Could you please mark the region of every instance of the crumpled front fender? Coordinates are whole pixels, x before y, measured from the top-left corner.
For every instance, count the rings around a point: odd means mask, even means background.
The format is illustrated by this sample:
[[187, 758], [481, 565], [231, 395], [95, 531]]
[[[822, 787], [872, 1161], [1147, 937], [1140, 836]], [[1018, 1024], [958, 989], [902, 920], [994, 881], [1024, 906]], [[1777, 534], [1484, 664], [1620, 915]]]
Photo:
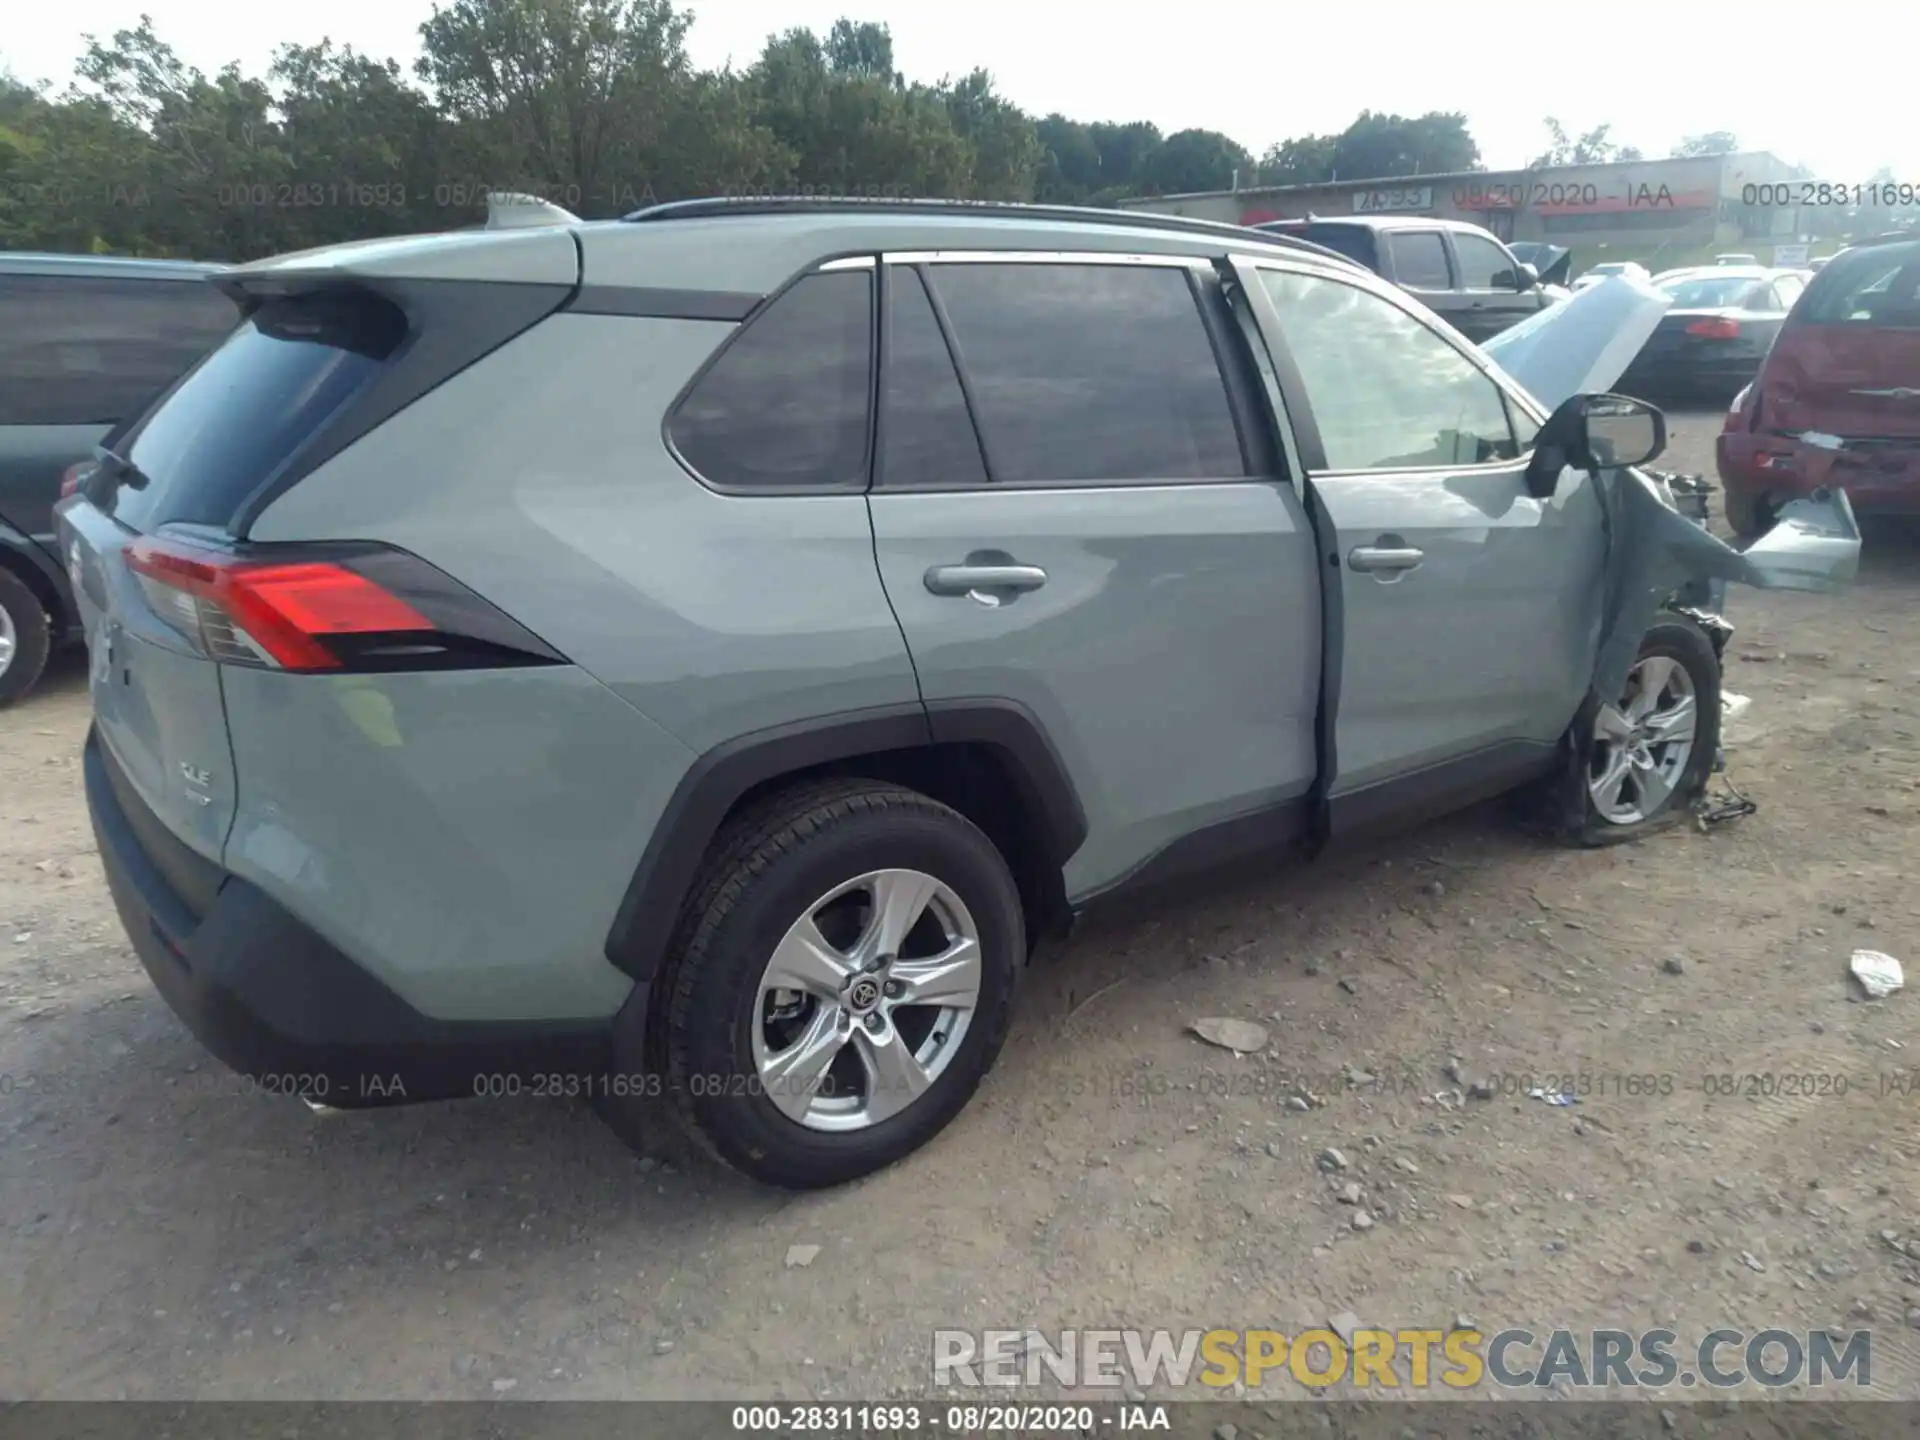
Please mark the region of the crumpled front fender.
[[1766, 589], [1830, 592], [1856, 576], [1862, 537], [1844, 490], [1829, 490], [1785, 505], [1774, 528], [1741, 553], [1674, 508], [1650, 480], [1634, 471], [1604, 471], [1597, 480], [1610, 534], [1606, 584], [1606, 610], [1594, 667], [1593, 689], [1603, 699], [1620, 696], [1644, 635], [1671, 596], [1690, 581], [1716, 579]]

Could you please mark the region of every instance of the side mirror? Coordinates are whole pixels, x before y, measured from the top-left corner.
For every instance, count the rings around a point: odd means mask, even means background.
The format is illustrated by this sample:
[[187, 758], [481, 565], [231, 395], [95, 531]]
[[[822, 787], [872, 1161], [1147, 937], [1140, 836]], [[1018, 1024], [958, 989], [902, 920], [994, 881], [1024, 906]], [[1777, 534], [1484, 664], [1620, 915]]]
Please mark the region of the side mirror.
[[1537, 288], [1541, 283], [1541, 278], [1538, 269], [1530, 263], [1522, 262], [1518, 265], [1520, 282], [1517, 288], [1523, 291]]
[[1527, 472], [1528, 493], [1538, 500], [1554, 494], [1562, 468], [1569, 466], [1590, 472], [1646, 464], [1664, 451], [1667, 436], [1663, 411], [1643, 401], [1614, 394], [1575, 394], [1556, 409], [1538, 432]]

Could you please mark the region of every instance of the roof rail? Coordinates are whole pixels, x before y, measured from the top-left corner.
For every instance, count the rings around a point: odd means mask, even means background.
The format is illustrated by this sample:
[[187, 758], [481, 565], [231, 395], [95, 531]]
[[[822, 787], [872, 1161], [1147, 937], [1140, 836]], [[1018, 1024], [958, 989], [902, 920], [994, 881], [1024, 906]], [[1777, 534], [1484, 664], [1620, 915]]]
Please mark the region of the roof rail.
[[504, 191], [489, 191], [487, 197], [488, 212], [485, 228], [491, 230], [582, 224], [579, 217], [561, 207], [531, 195]]
[[665, 202], [626, 214], [623, 221], [639, 223], [726, 216], [812, 214], [889, 214], [942, 216], [966, 214], [1156, 230], [1193, 235], [1212, 235], [1313, 254], [1352, 268], [1365, 269], [1349, 257], [1311, 242], [1231, 223], [1143, 211], [999, 201], [931, 198], [770, 196], [733, 198], [721, 197]]

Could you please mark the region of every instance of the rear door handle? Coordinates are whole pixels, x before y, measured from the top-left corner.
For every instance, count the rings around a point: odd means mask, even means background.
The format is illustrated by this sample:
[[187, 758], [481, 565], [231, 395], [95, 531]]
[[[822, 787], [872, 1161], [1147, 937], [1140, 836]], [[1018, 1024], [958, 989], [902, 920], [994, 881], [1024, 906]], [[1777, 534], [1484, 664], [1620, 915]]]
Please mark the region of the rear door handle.
[[1404, 571], [1417, 567], [1424, 560], [1424, 552], [1416, 548], [1396, 547], [1359, 546], [1351, 550], [1348, 557], [1349, 567], [1355, 571], [1367, 573]]
[[969, 596], [988, 604], [999, 604], [1000, 596], [996, 592], [1024, 592], [1036, 590], [1046, 583], [1047, 575], [1041, 567], [1016, 564], [962, 564], [932, 567], [925, 573], [924, 584], [932, 594], [947, 596]]

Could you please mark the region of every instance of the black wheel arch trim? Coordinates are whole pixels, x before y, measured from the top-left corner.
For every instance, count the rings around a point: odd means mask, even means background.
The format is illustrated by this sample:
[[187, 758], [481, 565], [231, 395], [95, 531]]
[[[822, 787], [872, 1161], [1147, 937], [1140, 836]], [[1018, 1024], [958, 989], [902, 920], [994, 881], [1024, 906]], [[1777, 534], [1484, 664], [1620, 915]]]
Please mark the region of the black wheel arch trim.
[[781, 778], [864, 757], [950, 745], [977, 745], [1000, 752], [1029, 819], [1040, 837], [1049, 864], [1063, 865], [1087, 838], [1087, 821], [1079, 796], [1058, 753], [1036, 715], [1011, 699], [983, 698], [877, 707], [754, 731], [708, 750], [688, 769], [666, 805], [622, 899], [604, 948], [610, 962], [642, 984], [652, 981], [666, 955], [684, 903], [710, 843], [737, 802], [754, 789]]

